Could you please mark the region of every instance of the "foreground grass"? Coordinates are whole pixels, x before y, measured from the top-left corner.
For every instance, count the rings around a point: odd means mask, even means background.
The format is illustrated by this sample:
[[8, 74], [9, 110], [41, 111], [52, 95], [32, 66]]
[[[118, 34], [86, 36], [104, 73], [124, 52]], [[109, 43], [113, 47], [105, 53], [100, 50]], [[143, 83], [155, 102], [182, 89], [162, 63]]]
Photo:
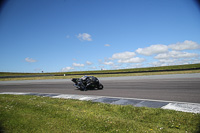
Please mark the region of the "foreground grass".
[[63, 99], [56, 99], [44, 97], [30, 96], [6, 95], [0, 95], [0, 132], [67, 132], [132, 132], [168, 132], [172, 133], [183, 132], [198, 132], [199, 130], [200, 114], [187, 113], [168, 110], [140, 107], [114, 105], [98, 103], [94, 103], [89, 101], [67, 100]]

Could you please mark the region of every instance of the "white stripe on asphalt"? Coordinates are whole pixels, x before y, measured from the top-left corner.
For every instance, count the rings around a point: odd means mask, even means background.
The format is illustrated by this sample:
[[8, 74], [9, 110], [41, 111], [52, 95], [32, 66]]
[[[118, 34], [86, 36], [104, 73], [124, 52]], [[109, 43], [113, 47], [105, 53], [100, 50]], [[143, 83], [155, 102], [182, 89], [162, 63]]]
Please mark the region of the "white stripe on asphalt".
[[195, 102], [195, 104], [189, 103], [170, 103], [160, 108], [165, 109], [167, 109], [179, 111], [185, 112], [196, 113], [200, 113], [200, 104], [196, 104]]
[[102, 97], [100, 96], [92, 96], [78, 95], [74, 95], [64, 94], [60, 94], [62, 95], [52, 96], [52, 98], [58, 98], [71, 99], [83, 100], [87, 100], [86, 101], [97, 99]]
[[25, 93], [13, 92], [1, 92], [0, 94], [7, 94], [20, 95], [25, 95], [29, 93]]

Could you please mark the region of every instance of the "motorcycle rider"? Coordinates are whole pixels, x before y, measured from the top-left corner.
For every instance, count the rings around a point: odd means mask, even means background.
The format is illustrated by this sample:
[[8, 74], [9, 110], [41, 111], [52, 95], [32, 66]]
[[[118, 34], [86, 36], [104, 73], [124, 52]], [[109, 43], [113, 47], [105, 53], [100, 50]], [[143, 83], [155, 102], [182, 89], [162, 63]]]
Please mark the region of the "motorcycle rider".
[[82, 90], [87, 91], [87, 87], [89, 86], [91, 81], [90, 80], [89, 76], [85, 76], [87, 75], [84, 76], [80, 78], [84, 87], [84, 89]]
[[75, 83], [74, 85], [79, 89], [85, 91], [87, 91], [87, 89], [94, 88], [103, 89], [103, 85], [99, 83], [99, 81], [96, 77], [92, 76], [86, 76], [86, 75], [82, 77], [78, 79], [79, 78], [74, 78], [71, 80]]

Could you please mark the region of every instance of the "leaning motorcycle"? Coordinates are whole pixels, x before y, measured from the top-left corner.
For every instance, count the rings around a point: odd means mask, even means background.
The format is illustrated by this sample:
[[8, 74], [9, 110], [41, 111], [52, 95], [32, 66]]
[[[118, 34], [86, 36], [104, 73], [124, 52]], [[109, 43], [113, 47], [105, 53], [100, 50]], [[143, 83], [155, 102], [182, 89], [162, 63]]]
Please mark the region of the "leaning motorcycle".
[[80, 78], [72, 78], [72, 82], [74, 82], [74, 85], [77, 89], [85, 91], [89, 89], [97, 89], [101, 90], [103, 89], [103, 85], [99, 82], [98, 78], [97, 78], [93, 76], [84, 76]]

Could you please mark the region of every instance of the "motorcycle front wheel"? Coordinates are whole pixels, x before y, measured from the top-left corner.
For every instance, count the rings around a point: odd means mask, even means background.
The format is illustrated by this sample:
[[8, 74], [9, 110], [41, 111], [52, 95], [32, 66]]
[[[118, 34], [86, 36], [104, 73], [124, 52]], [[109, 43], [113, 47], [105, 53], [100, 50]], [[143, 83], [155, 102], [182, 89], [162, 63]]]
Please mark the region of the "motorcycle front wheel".
[[102, 90], [103, 89], [103, 85], [99, 83], [98, 89]]

